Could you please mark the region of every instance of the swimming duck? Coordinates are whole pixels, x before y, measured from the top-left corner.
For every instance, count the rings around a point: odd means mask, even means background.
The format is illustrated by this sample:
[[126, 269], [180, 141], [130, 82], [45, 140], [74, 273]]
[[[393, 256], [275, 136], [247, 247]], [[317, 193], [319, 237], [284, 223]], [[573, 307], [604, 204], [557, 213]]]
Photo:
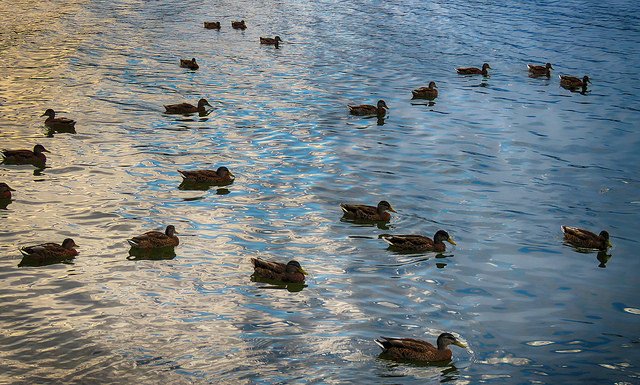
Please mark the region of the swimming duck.
[[391, 215], [387, 211], [396, 212], [387, 201], [380, 201], [377, 206], [344, 204], [343, 202], [340, 206], [343, 211], [343, 217], [350, 219], [355, 219], [373, 221], [390, 221]]
[[8, 186], [6, 183], [2, 182], [1, 184], [0, 182], [0, 200], [2, 200], [11, 199], [12, 197], [11, 191], [15, 191], [15, 190]]
[[55, 111], [52, 109], [47, 109], [42, 116], [48, 116], [44, 123], [50, 128], [55, 129], [73, 129], [76, 123], [74, 120], [63, 117], [55, 117]]
[[204, 28], [207, 29], [218, 29], [218, 31], [221, 27], [221, 26], [220, 22], [206, 22], [205, 20], [204, 24]]
[[164, 233], [157, 231], [150, 231], [127, 240], [130, 245], [134, 248], [144, 249], [148, 249], [178, 246], [179, 242], [175, 228], [173, 225], [168, 225]]
[[456, 337], [449, 333], [441, 333], [437, 340], [437, 347], [425, 341], [411, 338], [395, 338], [381, 337], [374, 342], [384, 350], [380, 355], [383, 358], [404, 361], [417, 361], [428, 362], [449, 361], [452, 357], [452, 353], [448, 346], [455, 345], [466, 349], [466, 345], [456, 339]]
[[170, 114], [179, 114], [200, 113], [204, 114], [206, 111], [205, 106], [212, 107], [205, 98], [201, 98], [198, 102], [197, 107], [189, 103], [182, 103], [178, 104], [164, 105], [165, 109], [165, 113]]
[[528, 64], [528, 69], [531, 75], [534, 76], [545, 76], [550, 77], [550, 70], [553, 69], [551, 63], [546, 63], [546, 65], [538, 65]]
[[435, 82], [431, 81], [428, 86], [429, 87], [421, 87], [412, 91], [412, 94], [414, 99], [418, 98], [422, 98], [430, 100], [437, 98], [438, 94], [438, 90]]
[[195, 183], [218, 184], [228, 184], [233, 182], [235, 178], [234, 174], [229, 171], [227, 167], [222, 166], [215, 170], [197, 170], [189, 171], [177, 170], [183, 177], [185, 182]]
[[254, 267], [254, 274], [260, 277], [273, 280], [292, 283], [303, 283], [305, 280], [306, 271], [301, 267], [300, 263], [294, 260], [289, 261], [286, 265], [282, 263], [262, 260], [258, 258], [252, 258], [251, 260]]
[[609, 232], [602, 230], [598, 236], [596, 234], [587, 230], [576, 227], [565, 226], [561, 226], [565, 241], [575, 247], [580, 248], [585, 248], [603, 250], [607, 250], [608, 247], [612, 247], [609, 237]]
[[482, 69], [474, 67], [465, 67], [457, 68], [457, 72], [458, 74], [469, 75], [480, 74], [484, 76], [488, 76], [488, 72], [487, 69], [491, 69], [491, 68], [488, 63], [484, 63], [482, 67]]
[[275, 38], [264, 37], [260, 37], [260, 44], [270, 45], [274, 45], [277, 47], [278, 47], [280, 42], [282, 42], [282, 39], [278, 36], [273, 37]]
[[4, 163], [11, 164], [23, 164], [44, 165], [46, 162], [46, 157], [44, 152], [50, 152], [41, 145], [37, 143], [34, 147], [33, 151], [21, 149], [22, 150], [2, 150], [2, 154], [4, 158]]
[[196, 63], [196, 59], [194, 58], [190, 59], [180, 59], [180, 67], [185, 68], [192, 69], [190, 70], [195, 70], [199, 69], [199, 65]]
[[575, 90], [581, 87], [583, 92], [586, 92], [587, 83], [592, 83], [586, 74], [582, 79], [582, 80], [577, 77], [572, 76], [560, 75], [560, 85], [564, 88], [571, 90]]
[[47, 243], [31, 246], [26, 246], [21, 248], [20, 251], [25, 257], [36, 258], [42, 261], [49, 260], [49, 259], [54, 260], [72, 258], [78, 255], [76, 247], [80, 247], [70, 238], [68, 238], [63, 240], [62, 245], [54, 243]]
[[244, 20], [240, 20], [242, 21], [233, 21], [231, 22], [233, 30], [234, 29], [239, 29], [243, 30], [247, 28]]
[[377, 106], [369, 105], [348, 105], [349, 110], [352, 115], [364, 116], [375, 115], [379, 116], [384, 116], [388, 107], [383, 99], [377, 102]]
[[402, 235], [382, 234], [378, 236], [388, 243], [392, 247], [400, 250], [411, 251], [423, 251], [444, 252], [446, 248], [444, 241], [446, 241], [453, 245], [457, 245], [445, 230], [438, 230], [435, 234], [433, 240], [428, 237], [420, 235]]

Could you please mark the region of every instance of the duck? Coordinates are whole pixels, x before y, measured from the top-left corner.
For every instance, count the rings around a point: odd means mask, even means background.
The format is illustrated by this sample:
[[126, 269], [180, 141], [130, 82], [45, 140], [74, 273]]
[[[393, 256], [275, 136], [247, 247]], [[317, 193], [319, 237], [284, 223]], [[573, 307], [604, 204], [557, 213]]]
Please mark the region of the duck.
[[14, 190], [7, 184], [1, 181], [0, 186], [0, 200], [7, 200], [12, 198], [12, 196], [11, 192], [16, 190]]
[[274, 45], [277, 47], [278, 47], [280, 42], [282, 42], [282, 39], [278, 36], [273, 37], [275, 38], [265, 37], [260, 37], [260, 44], [270, 45]]
[[240, 20], [242, 21], [233, 21], [231, 22], [233, 30], [234, 29], [239, 29], [243, 30], [247, 28], [244, 20]]
[[184, 179], [184, 182], [208, 184], [226, 184], [231, 183], [235, 180], [235, 175], [229, 171], [228, 167], [222, 166], [215, 170], [198, 170], [188, 171], [178, 170]]
[[431, 100], [437, 98], [438, 94], [438, 90], [435, 82], [431, 81], [427, 87], [422, 87], [412, 90], [413, 99], [420, 98]]
[[217, 29], [217, 30], [221, 29], [221, 23], [219, 22], [206, 22], [205, 20], [204, 24], [204, 28], [207, 29]]
[[145, 249], [149, 249], [169, 247], [173, 247], [178, 246], [179, 242], [175, 228], [173, 225], [168, 225], [164, 233], [157, 231], [150, 231], [127, 240], [132, 248]]
[[488, 69], [492, 69], [488, 63], [484, 63], [482, 66], [482, 69], [474, 67], [464, 67], [458, 68], [456, 69], [458, 74], [467, 75], [473, 75], [480, 74], [484, 76], [488, 76]]
[[597, 235], [590, 231], [581, 228], [562, 225], [561, 229], [564, 234], [565, 241], [575, 247], [580, 248], [599, 249], [597, 250], [605, 251], [612, 246], [608, 232], [604, 230]]
[[466, 348], [467, 346], [450, 333], [441, 333], [437, 339], [437, 347], [426, 341], [410, 338], [397, 338], [381, 337], [374, 342], [383, 350], [380, 356], [384, 358], [401, 361], [416, 361], [427, 362], [450, 361], [452, 357], [452, 353], [448, 346], [455, 345], [462, 348]]
[[588, 76], [586, 75], [581, 79], [577, 77], [564, 75], [560, 75], [560, 85], [564, 88], [571, 90], [575, 90], [581, 87], [583, 92], [586, 92], [587, 84], [591, 82]]
[[56, 113], [53, 109], [47, 109], [42, 116], [48, 116], [44, 123], [48, 127], [54, 129], [65, 129], [70, 130], [75, 128], [76, 121], [65, 117], [55, 117]]
[[47, 243], [31, 246], [25, 246], [20, 249], [20, 251], [24, 257], [36, 258], [41, 261], [67, 259], [73, 258], [79, 254], [75, 248], [79, 247], [70, 237], [63, 240], [61, 245], [54, 243]]
[[303, 269], [298, 261], [293, 260], [289, 261], [286, 265], [283, 263], [263, 260], [258, 258], [252, 258], [251, 261], [254, 267], [254, 274], [259, 277], [289, 283], [305, 283], [305, 277], [308, 273]]
[[538, 65], [528, 64], [528, 70], [532, 76], [545, 76], [550, 77], [550, 70], [553, 69], [551, 63], [547, 63], [544, 65]]
[[195, 58], [191, 58], [193, 59], [180, 59], [180, 67], [185, 68], [192, 69], [190, 70], [195, 70], [199, 69], [199, 65], [197, 63]]
[[343, 203], [339, 205], [343, 211], [343, 217], [350, 219], [376, 221], [383, 221], [387, 222], [391, 219], [391, 215], [386, 211], [396, 212], [387, 201], [380, 201], [377, 206], [373, 206], [356, 204], [347, 204]]
[[40, 144], [36, 144], [33, 149], [33, 151], [24, 149], [16, 150], [8, 150], [4, 149], [1, 153], [4, 158], [4, 163], [11, 164], [23, 164], [44, 165], [46, 162], [46, 157], [44, 152], [49, 152], [45, 147]]
[[432, 239], [428, 237], [420, 235], [402, 235], [382, 234], [378, 236], [392, 247], [400, 250], [409, 251], [421, 251], [444, 252], [446, 248], [444, 241], [448, 242], [453, 245], [457, 245], [455, 242], [445, 230], [438, 230]]
[[376, 115], [380, 117], [384, 116], [387, 110], [389, 109], [384, 100], [379, 100], [376, 106], [370, 105], [348, 105], [349, 110], [350, 114], [360, 116], [365, 116]]
[[170, 114], [179, 114], [200, 113], [204, 114], [206, 111], [205, 106], [212, 107], [206, 99], [202, 98], [197, 102], [197, 107], [189, 103], [182, 103], [178, 104], [164, 105], [165, 113]]

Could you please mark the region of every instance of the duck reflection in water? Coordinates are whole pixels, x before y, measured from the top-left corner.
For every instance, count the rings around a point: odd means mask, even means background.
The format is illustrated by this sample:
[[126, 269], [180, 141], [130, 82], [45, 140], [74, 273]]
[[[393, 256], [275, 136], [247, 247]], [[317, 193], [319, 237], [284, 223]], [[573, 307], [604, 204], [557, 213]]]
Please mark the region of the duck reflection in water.
[[265, 289], [286, 290], [290, 292], [300, 292], [309, 285], [302, 283], [287, 283], [258, 276], [252, 275], [250, 279], [253, 282], [268, 284], [266, 285], [257, 287], [260, 289]]
[[131, 248], [129, 252], [128, 260], [171, 260], [176, 257], [175, 248], [170, 246], [171, 247], [167, 247], [151, 249]]
[[599, 263], [598, 267], [602, 268], [606, 268], [606, 264], [608, 263], [612, 256], [613, 255], [609, 254], [605, 251], [599, 251], [597, 254], [597, 259], [599, 262]]

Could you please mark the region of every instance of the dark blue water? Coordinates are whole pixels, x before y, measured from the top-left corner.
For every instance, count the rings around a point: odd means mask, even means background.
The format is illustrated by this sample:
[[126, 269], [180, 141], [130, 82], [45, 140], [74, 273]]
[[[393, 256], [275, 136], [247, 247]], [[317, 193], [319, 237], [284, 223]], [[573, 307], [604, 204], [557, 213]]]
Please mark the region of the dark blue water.
[[[293, 1], [241, 2], [19, 2], [0, 1], [0, 148], [30, 148], [39, 142], [51, 151], [46, 169], [34, 172], [34, 167], [0, 165], [0, 179], [15, 189], [14, 199], [0, 215], [0, 384], [65, 383], [216, 383], [547, 384], [639, 384], [640, 313], [638, 244], [640, 147], [639, 122], [640, 6], [630, 1], [600, 2], [297, 2]], [[373, 339], [381, 335], [434, 339], [443, 331], [453, 332], [470, 345], [467, 350], [453, 347], [454, 361], [442, 366], [423, 366], [382, 361]], [[251, 281], [251, 257], [279, 260], [298, 259], [311, 275], [303, 291], [294, 292]], [[127, 237], [174, 224], [182, 236], [174, 259], [129, 261]], [[382, 233], [434, 234], [437, 229], [446, 229], [458, 243], [443, 255], [395, 253], [376, 237]], [[61, 240], [71, 236], [82, 248], [73, 263], [18, 268], [20, 245]], [[341, 221], [339, 202], [374, 203], [387, 199], [398, 212], [385, 228]], [[610, 231], [614, 247], [605, 255], [578, 252], [562, 243], [561, 224]], [[225, 164], [238, 177], [233, 185], [205, 190], [180, 190], [178, 169], [214, 168]], [[205, 96], [215, 108], [207, 117], [164, 115], [162, 105], [196, 100]], [[39, 115], [51, 107], [78, 121], [76, 134], [48, 134]], [[391, 109], [385, 121], [349, 116], [346, 104], [374, 103], [383, 98]], [[560, 88], [558, 74], [590, 77], [593, 83], [586, 94]], [[441, 91], [434, 104], [412, 100], [410, 91], [434, 80]], [[490, 78], [456, 75], [456, 66], [481, 66], [484, 61], [491, 64]], [[527, 63], [553, 63], [552, 78], [528, 78]], [[279, 49], [258, 45], [258, 37], [277, 35], [285, 40]], [[178, 67], [178, 59], [196, 57], [201, 67], [195, 73]], [[221, 20], [221, 32], [201, 28], [204, 20]], [[230, 20], [246, 19], [248, 30], [231, 30]]]

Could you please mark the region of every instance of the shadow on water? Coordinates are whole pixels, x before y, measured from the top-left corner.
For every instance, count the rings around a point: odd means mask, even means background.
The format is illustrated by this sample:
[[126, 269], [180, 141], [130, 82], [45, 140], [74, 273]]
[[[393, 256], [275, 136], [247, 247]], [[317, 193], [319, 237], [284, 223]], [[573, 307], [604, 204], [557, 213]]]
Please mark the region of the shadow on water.
[[254, 275], [251, 275], [251, 281], [253, 282], [264, 283], [269, 285], [267, 286], [259, 286], [258, 289], [267, 289], [286, 290], [290, 292], [300, 292], [309, 285], [302, 283], [288, 283], [280, 281], [268, 279]]
[[68, 264], [72, 265], [75, 257], [71, 257], [57, 258], [47, 257], [27, 255], [28, 256], [24, 256], [18, 265], [18, 267], [40, 267], [57, 264]]
[[609, 261], [612, 257], [612, 254], [609, 254], [608, 251], [576, 247], [567, 242], [563, 242], [563, 244], [569, 247], [579, 254], [592, 254], [597, 252], [596, 257], [597, 262], [598, 260], [598, 268], [606, 268]]
[[12, 199], [8, 198], [10, 199], [0, 199], [0, 209], [4, 210], [7, 209], [8, 205], [12, 203]]
[[378, 360], [384, 364], [385, 371], [377, 375], [382, 378], [397, 377], [404, 377], [407, 375], [403, 372], [397, 372], [397, 369], [420, 369], [431, 368], [436, 369], [441, 368], [440, 373], [441, 377], [439, 383], [446, 383], [454, 381], [458, 379], [460, 374], [459, 369], [453, 364], [451, 360], [438, 362], [425, 362], [405, 360], [394, 360], [387, 357], [382, 352], [378, 356]]
[[340, 220], [340, 222], [351, 223], [360, 227], [376, 227], [381, 230], [389, 230], [393, 228], [393, 226], [388, 224], [388, 222], [382, 221], [371, 221], [359, 219], [351, 219], [343, 217]]
[[77, 133], [75, 127], [59, 127], [55, 128], [47, 127], [44, 132], [45, 136], [48, 137], [53, 138], [54, 134], [65, 133], [71, 134], [75, 134]]
[[[231, 185], [234, 182], [222, 183], [199, 183], [183, 181], [178, 187], [179, 190], [188, 191], [207, 191], [213, 187], [222, 187]], [[216, 190], [216, 194], [220, 195], [224, 195], [229, 194], [229, 190], [225, 188], [220, 188]]]
[[175, 248], [173, 247], [163, 247], [165, 248], [149, 249], [131, 248], [127, 257], [128, 260], [171, 260], [176, 257]]

